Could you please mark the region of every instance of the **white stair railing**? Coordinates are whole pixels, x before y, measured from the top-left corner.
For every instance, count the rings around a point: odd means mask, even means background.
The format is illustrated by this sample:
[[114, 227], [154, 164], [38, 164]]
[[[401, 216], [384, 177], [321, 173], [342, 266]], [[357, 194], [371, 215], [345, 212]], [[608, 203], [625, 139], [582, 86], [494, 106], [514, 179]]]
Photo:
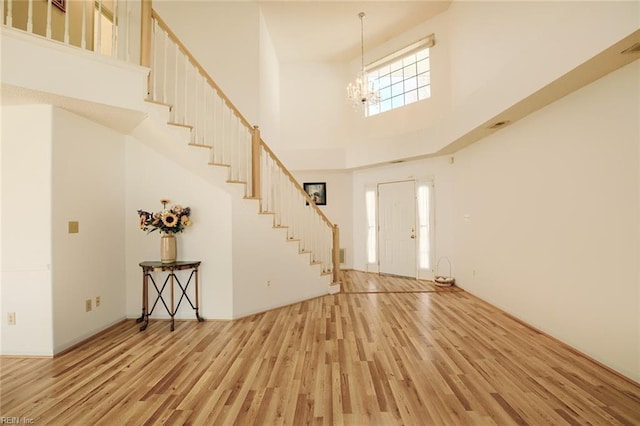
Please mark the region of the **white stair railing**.
[[299, 184], [263, 141], [261, 147], [261, 169], [262, 175], [260, 192], [261, 196], [261, 213], [274, 214], [274, 227], [287, 227], [287, 238], [292, 241], [299, 241], [300, 252], [310, 252], [311, 262], [315, 264], [320, 264], [323, 273], [331, 273], [334, 269], [332, 254], [334, 226], [317, 207]]
[[[312, 263], [321, 265], [322, 273], [333, 273], [335, 282], [339, 282], [338, 230], [315, 204], [297, 181], [260, 137], [259, 130], [248, 122], [183, 44], [155, 11], [147, 10], [152, 22], [148, 39], [150, 46], [145, 47], [145, 34], [142, 41], [143, 62], [148, 61], [151, 71], [149, 83], [149, 100], [162, 103], [170, 106], [170, 124], [191, 128], [189, 144], [210, 148], [210, 164], [228, 166], [228, 182], [240, 182], [245, 184], [245, 198], [260, 198], [260, 213], [273, 215], [273, 226], [287, 228], [287, 240], [299, 242], [300, 251], [310, 253]], [[143, 20], [145, 14], [143, 3]]]
[[[131, 22], [130, 18], [133, 9], [140, 6], [140, 2], [135, 0], [45, 0], [46, 4], [41, 0], [0, 0], [0, 13], [2, 13], [2, 25], [83, 49], [87, 49], [125, 61], [138, 63], [138, 57], [137, 52], [131, 52], [138, 40], [132, 38], [131, 34], [140, 33], [140, 22]], [[33, 26], [36, 20], [45, 22], [44, 30]]]

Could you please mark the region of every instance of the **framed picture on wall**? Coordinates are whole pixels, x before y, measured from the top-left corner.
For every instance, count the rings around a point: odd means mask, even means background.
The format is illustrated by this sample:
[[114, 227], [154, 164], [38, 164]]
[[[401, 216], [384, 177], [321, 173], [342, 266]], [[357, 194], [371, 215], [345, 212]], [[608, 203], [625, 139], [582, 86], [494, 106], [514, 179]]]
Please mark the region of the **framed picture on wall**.
[[52, 4], [64, 12], [66, 11], [66, 0], [52, 0]]
[[315, 203], [317, 205], [326, 205], [326, 182], [312, 182], [308, 183], [304, 183], [303, 186], [305, 191]]

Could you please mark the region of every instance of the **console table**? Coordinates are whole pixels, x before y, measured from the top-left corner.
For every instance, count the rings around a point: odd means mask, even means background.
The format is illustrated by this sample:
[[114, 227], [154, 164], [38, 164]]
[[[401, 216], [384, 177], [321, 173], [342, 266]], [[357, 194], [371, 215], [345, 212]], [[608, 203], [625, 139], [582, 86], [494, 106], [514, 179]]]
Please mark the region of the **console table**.
[[[157, 261], [144, 261], [139, 264], [142, 269], [143, 274], [142, 289], [142, 316], [136, 320], [137, 323], [144, 322], [144, 324], [140, 327], [140, 331], [144, 331], [147, 327], [149, 322], [149, 317], [153, 312], [159, 301], [161, 301], [171, 318], [171, 332], [175, 329], [174, 317], [181, 303], [185, 298], [195, 312], [195, 316], [200, 323], [205, 320], [199, 316], [198, 297], [198, 268], [202, 261], [179, 261], [171, 263], [164, 263]], [[192, 270], [184, 286], [174, 272], [182, 270]], [[195, 305], [188, 296], [187, 290], [193, 278], [194, 279], [195, 293]], [[149, 282], [151, 282], [156, 292], [155, 300], [149, 310]], [[171, 298], [169, 307], [163, 297], [163, 292], [168, 284]], [[180, 296], [177, 304], [174, 303], [174, 287], [176, 283], [180, 290]], [[164, 274], [164, 280], [161, 287], [159, 288], [154, 278], [154, 274], [160, 283]]]

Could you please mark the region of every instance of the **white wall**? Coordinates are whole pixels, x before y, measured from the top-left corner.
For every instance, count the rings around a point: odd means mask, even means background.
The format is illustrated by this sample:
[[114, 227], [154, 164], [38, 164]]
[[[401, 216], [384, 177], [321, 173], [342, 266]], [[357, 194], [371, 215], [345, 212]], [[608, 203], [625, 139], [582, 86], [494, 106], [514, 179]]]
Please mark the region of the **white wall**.
[[249, 122], [260, 123], [260, 80], [259, 76], [260, 64], [260, 43], [259, 6], [253, 3], [243, 2], [166, 1], [160, 1], [153, 4], [155, 10], [176, 34]]
[[[160, 255], [160, 235], [156, 232], [148, 235], [139, 228], [138, 209], [155, 212], [162, 209], [161, 199], [166, 198], [173, 204], [192, 207], [191, 218], [193, 225], [177, 236], [178, 260], [202, 260], [199, 271], [200, 289], [200, 315], [206, 319], [230, 319], [233, 315], [232, 303], [231, 206], [230, 195], [215, 184], [216, 170], [211, 166], [211, 180], [194, 173], [132, 137], [128, 137], [126, 144], [126, 208], [125, 212], [126, 266], [126, 315], [131, 318], [140, 316], [142, 299], [142, 274], [139, 262], [158, 260]], [[180, 308], [176, 318], [195, 318], [193, 311], [185, 300]], [[160, 303], [152, 317], [169, 317]], [[168, 291], [164, 300], [170, 301]], [[183, 146], [187, 150], [197, 150]], [[203, 156], [203, 166], [207, 162]]]
[[281, 142], [273, 144], [273, 149], [288, 168], [293, 170], [312, 169], [344, 169], [344, 148], [346, 143], [348, 118], [358, 113], [351, 109], [345, 100], [346, 90], [343, 65], [333, 63], [311, 62], [313, 63], [282, 63], [280, 67], [281, 71], [281, 108], [282, 138]]
[[640, 97], [637, 90], [640, 64], [636, 61], [472, 146], [458, 153], [455, 161], [454, 214], [456, 277], [460, 286], [628, 376], [636, 380], [640, 379], [638, 340], [639, 312], [638, 295], [640, 288], [638, 271], [639, 239], [639, 133]]
[[273, 215], [258, 215], [258, 202], [235, 197], [233, 206], [233, 246], [232, 250], [233, 266], [233, 317], [236, 318], [278, 307], [315, 297], [328, 294], [330, 275], [321, 275], [320, 265], [310, 266], [310, 254], [299, 254], [299, 243], [287, 241], [285, 229], [273, 229]]
[[[112, 130], [59, 108], [54, 108], [52, 138], [53, 148], [51, 177], [52, 208], [53, 292], [53, 322], [54, 350], [58, 352], [92, 335], [125, 317], [124, 190], [125, 186], [124, 151], [124, 136]], [[68, 233], [68, 221], [79, 221], [79, 233]], [[88, 298], [92, 301], [93, 311], [85, 312], [85, 302]], [[98, 295], [101, 300], [100, 306], [96, 308], [95, 299]]]
[[[3, 211], [2, 309], [4, 318], [8, 312], [16, 312], [16, 326], [8, 326], [4, 320], [2, 354], [52, 355], [94, 334], [124, 317], [124, 239], [123, 230], [124, 186], [124, 141], [122, 135], [61, 109], [44, 106], [2, 107], [3, 125], [2, 145], [3, 206], [14, 206]], [[68, 234], [68, 221], [79, 221], [79, 234]], [[94, 310], [85, 313], [85, 299], [91, 299]], [[101, 308], [95, 308], [95, 296], [101, 296]]]
[[[2, 242], [2, 298], [1, 302], [2, 320], [0, 324], [2, 331], [1, 354], [44, 355], [53, 355], [52, 302], [52, 227], [51, 214], [52, 196], [51, 192], [52, 154], [52, 108], [48, 106], [15, 106], [2, 108], [2, 136], [1, 140], [2, 160]], [[16, 325], [8, 326], [6, 320], [9, 311], [16, 314]]]
[[280, 103], [280, 74], [279, 63], [276, 54], [268, 29], [264, 20], [264, 16], [260, 12], [259, 21], [260, 25], [259, 46], [259, 60], [260, 66], [259, 70], [260, 87], [259, 102], [260, 104], [258, 125], [260, 126], [262, 138], [270, 145], [277, 143], [280, 139], [280, 122], [281, 118]]
[[553, 2], [484, 2], [454, 1], [448, 11], [451, 21], [449, 32], [452, 46], [451, 57], [451, 80], [456, 83], [451, 87], [452, 103], [456, 105], [462, 103], [477, 90], [487, 84], [516, 57], [526, 61], [539, 60], [536, 56], [530, 55], [530, 50], [544, 48], [553, 51], [547, 44], [540, 45], [540, 36], [550, 27], [556, 36], [556, 28], [563, 17], [576, 12], [583, 7], [576, 2], [561, 1]]
[[[551, 2], [488, 2], [454, 1], [448, 11], [450, 21], [451, 61], [453, 103], [459, 105], [481, 92], [490, 104], [485, 107], [490, 109], [502, 102], [510, 104], [559, 77], [639, 28], [640, 3], [632, 1], [604, 1], [582, 2], [563, 1]], [[485, 95], [493, 92], [493, 99]]]

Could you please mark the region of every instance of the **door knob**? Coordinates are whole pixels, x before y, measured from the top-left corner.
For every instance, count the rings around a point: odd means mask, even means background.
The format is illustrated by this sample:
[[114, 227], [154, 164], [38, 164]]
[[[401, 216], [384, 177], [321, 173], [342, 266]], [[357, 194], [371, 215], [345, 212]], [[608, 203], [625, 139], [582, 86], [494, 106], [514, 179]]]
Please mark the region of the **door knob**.
[[410, 239], [411, 237], [411, 239], [415, 239], [415, 235], [411, 235]]

